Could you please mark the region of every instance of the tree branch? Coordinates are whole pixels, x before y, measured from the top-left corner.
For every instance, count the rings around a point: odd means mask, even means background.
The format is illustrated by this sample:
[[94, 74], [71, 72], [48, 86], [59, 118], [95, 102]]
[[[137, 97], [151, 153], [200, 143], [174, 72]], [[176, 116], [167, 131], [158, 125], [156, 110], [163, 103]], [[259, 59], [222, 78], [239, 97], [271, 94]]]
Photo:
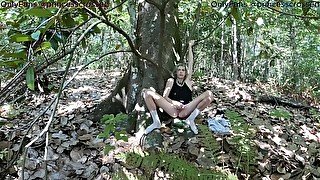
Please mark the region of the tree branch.
[[[22, 169], [22, 179], [24, 179], [24, 173], [25, 161], [26, 155], [28, 152], [29, 147], [41, 137], [42, 137], [43, 134], [48, 132], [49, 129], [54, 118], [59, 102], [59, 99], [61, 95], [64, 88], [64, 84], [66, 80], [67, 75], [69, 71], [70, 66], [73, 58], [73, 54], [74, 53], [70, 54], [69, 60], [66, 67], [66, 71], [65, 72], [61, 83], [60, 86], [58, 94], [56, 96], [56, 100], [50, 116], [49, 120], [46, 125], [44, 129], [41, 131], [39, 135], [28, 143], [25, 147], [26, 148], [24, 156], [25, 158], [23, 159], [24, 163]], [[43, 159], [47, 159], [46, 157]], [[46, 146], [45, 148], [47, 148]]]
[[285, 15], [291, 16], [304, 19], [314, 19], [318, 20], [320, 17], [320, 16], [305, 16], [294, 14], [289, 13], [278, 10], [271, 7], [267, 7], [267, 8], [273, 10], [271, 11], [275, 11]]
[[119, 4], [116, 6], [112, 8], [107, 10], [106, 13], [108, 13], [117, 8], [124, 4], [124, 3], [128, 1], [129, 0], [125, 0], [123, 1]]
[[[141, 55], [141, 54], [134, 46], [134, 44], [130, 37], [126, 32], [109, 21], [107, 15], [106, 17], [106, 13], [104, 10], [99, 4], [96, 0], [92, 1], [97, 5], [103, 16], [104, 17], [102, 17], [95, 12], [90, 9], [86, 7], [84, 7], [85, 10], [92, 15], [100, 20], [108, 26], [110, 27], [119, 33], [123, 36], [124, 36], [127, 41], [129, 45], [129, 46], [134, 54], [141, 59], [143, 59], [149, 62], [158, 67], [160, 66], [157, 63], [150, 59]], [[70, 0], [73, 2], [79, 3], [81, 3], [76, 0]]]
[[[26, 148], [30, 147], [33, 143], [43, 135], [48, 129], [51, 123], [55, 113], [55, 111], [57, 107], [59, 101], [57, 100], [53, 111], [49, 120], [46, 127], [45, 128], [37, 137], [38, 138], [33, 139], [31, 142], [26, 145]], [[66, 70], [64, 74], [62, 82], [57, 96], [59, 97], [57, 98], [58, 100], [64, 87], [63, 84], [65, 82], [66, 76], [69, 70], [73, 55], [73, 53], [71, 53], [69, 59], [66, 69]], [[100, 23], [102, 22], [100, 21], [98, 21], [89, 26], [87, 30], [81, 35], [77, 42], [74, 46], [74, 50], [75, 48], [77, 43], [80, 43], [86, 34], [95, 26]]]
[[[19, 154], [22, 152], [23, 144], [27, 135], [30, 131], [34, 124], [46, 113], [56, 100], [56, 98], [59, 96], [55, 96], [54, 99], [52, 99], [49, 105], [30, 123], [29, 127], [24, 126], [22, 129], [27, 129], [27, 131], [25, 135], [23, 136], [21, 142], [20, 140], [19, 148], [17, 152], [17, 154]], [[109, 52], [105, 54], [98, 57], [82, 66], [80, 66], [76, 72], [74, 74], [64, 85], [63, 90], [67, 87], [74, 78], [83, 70], [91, 64], [103, 58], [108, 55], [119, 53], [129, 52], [133, 52], [130, 50], [118, 50], [120, 51], [115, 51]], [[17, 155], [15, 157], [11, 159], [9, 163], [5, 166], [3, 171], [0, 172], [0, 174], [1, 174], [9, 169], [15, 162], [17, 158]], [[6, 123], [6, 120], [1, 120], [0, 118], [0, 122], [2, 122]], [[25, 155], [27, 154], [24, 154], [24, 156], [23, 160], [25, 160], [26, 156]], [[0, 117], [1, 118], [6, 119], [8, 118], [2, 117]]]
[[[48, 58], [52, 60], [48, 62], [48, 63], [36, 68], [36, 72], [42, 71], [50, 65], [54, 63], [68, 55], [74, 52], [77, 47], [81, 42], [85, 36], [87, 34], [88, 34], [91, 29], [100, 23], [101, 23], [101, 21], [97, 21], [88, 27], [84, 33], [80, 36], [76, 42], [69, 51], [68, 49], [56, 57], [54, 57]], [[29, 60], [24, 66], [12, 79], [0, 92], [0, 97], [5, 97], [6, 93], [10, 92], [10, 87], [14, 85], [14, 84], [18, 84], [23, 81], [23, 78], [21, 77], [25, 72], [31, 63]], [[0, 102], [0, 104], [4, 102], [5, 100], [6, 99], [2, 99]]]
[[220, 21], [218, 25], [214, 27], [210, 33], [205, 37], [201, 39], [197, 40], [196, 40], [195, 44], [199, 43], [199, 42], [209, 38], [210, 36], [211, 38], [211, 36], [215, 30], [217, 30], [221, 25], [221, 24], [225, 22], [231, 13], [232, 12], [229, 12], [224, 19]]

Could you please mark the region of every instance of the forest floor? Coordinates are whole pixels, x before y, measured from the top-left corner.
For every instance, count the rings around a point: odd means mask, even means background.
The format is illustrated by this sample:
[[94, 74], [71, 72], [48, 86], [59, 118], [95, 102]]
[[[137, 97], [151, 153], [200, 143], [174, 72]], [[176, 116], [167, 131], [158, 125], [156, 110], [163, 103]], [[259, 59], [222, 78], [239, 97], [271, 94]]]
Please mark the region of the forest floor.
[[[104, 123], [91, 121], [89, 116], [95, 106], [109, 95], [119, 79], [120, 72], [113, 72], [103, 73], [99, 71], [86, 70], [78, 75], [72, 83], [64, 90], [53, 122], [46, 133], [31, 145], [25, 157], [21, 155], [20, 149], [37, 137], [48, 123], [52, 110], [46, 111], [43, 117], [31, 124], [37, 116], [47, 108], [54, 95], [41, 95], [31, 94], [19, 103], [1, 105], [0, 110], [0, 175], [6, 174], [5, 179], [20, 178], [24, 162], [24, 179], [44, 179], [46, 175], [50, 179], [188, 179], [211, 179], [219, 177], [223, 179], [290, 179], [320, 179], [320, 118], [319, 105], [313, 105], [314, 109], [300, 104], [280, 94], [272, 86], [242, 83], [215, 78], [203, 78], [197, 83], [196, 94], [208, 89], [214, 93], [214, 101], [209, 107], [205, 109], [197, 119], [199, 134], [195, 135], [181, 122], [175, 120], [170, 130], [166, 128], [154, 131], [142, 139], [129, 135], [127, 141], [119, 140], [112, 136], [108, 138], [99, 138], [98, 135], [106, 131]], [[220, 135], [213, 133], [208, 127], [207, 120], [220, 116], [230, 121], [230, 134]], [[13, 163], [10, 168], [6, 169], [7, 165]], [[109, 149], [107, 153], [105, 146]]]

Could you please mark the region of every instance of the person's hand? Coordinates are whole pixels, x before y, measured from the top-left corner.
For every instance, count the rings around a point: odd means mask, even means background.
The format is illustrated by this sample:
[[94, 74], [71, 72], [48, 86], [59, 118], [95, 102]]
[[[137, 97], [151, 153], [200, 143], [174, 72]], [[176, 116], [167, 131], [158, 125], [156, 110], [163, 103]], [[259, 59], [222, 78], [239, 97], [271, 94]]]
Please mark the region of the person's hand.
[[180, 102], [176, 101], [172, 101], [173, 106], [177, 109], [179, 110], [183, 108], [185, 106]]
[[195, 42], [195, 40], [190, 40], [189, 42], [189, 46], [193, 46]]

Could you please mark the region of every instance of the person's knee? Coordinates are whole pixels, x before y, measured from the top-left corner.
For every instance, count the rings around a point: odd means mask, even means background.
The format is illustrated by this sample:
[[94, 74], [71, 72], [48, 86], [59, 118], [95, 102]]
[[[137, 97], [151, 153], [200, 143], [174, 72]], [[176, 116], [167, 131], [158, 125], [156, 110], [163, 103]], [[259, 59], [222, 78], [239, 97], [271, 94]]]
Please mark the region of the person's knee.
[[146, 98], [148, 89], [144, 88], [141, 90], [141, 95], [145, 100]]
[[213, 100], [213, 95], [212, 91], [208, 90], [204, 93], [206, 94], [205, 99], [209, 99], [211, 103]]
[[208, 90], [205, 91], [206, 97], [212, 97], [213, 95], [212, 91]]
[[205, 98], [202, 100], [206, 101], [204, 102], [210, 104], [213, 100], [213, 95], [212, 91], [208, 90], [205, 92]]
[[152, 90], [147, 88], [143, 88], [141, 92], [142, 97], [145, 99], [151, 96], [151, 94], [153, 91]]
[[168, 113], [171, 117], [176, 118], [178, 117], [178, 114], [175, 112], [171, 112], [173, 113]]
[[212, 102], [212, 98], [208, 97], [207, 96], [204, 100], [205, 104], [210, 104]]
[[179, 118], [184, 118], [188, 116], [188, 115], [190, 115], [185, 112], [180, 112], [178, 115]]

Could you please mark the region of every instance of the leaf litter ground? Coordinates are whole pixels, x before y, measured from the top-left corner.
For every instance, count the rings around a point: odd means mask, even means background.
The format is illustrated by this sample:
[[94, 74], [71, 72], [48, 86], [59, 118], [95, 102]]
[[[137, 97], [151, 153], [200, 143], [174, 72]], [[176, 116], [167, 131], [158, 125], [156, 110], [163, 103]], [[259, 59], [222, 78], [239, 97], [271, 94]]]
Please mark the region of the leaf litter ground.
[[[183, 157], [196, 167], [229, 172], [236, 175], [239, 179], [280, 179], [320, 179], [320, 150], [319, 113], [318, 109], [300, 109], [256, 102], [260, 95], [274, 95], [273, 89], [267, 86], [260, 86], [212, 78], [203, 79], [197, 84], [196, 93], [200, 93], [206, 89], [210, 89], [215, 94], [215, 99], [211, 106], [205, 109], [197, 120], [198, 126], [200, 131], [199, 135], [193, 135], [189, 129], [173, 124], [169, 134], [167, 131], [155, 131], [144, 139], [143, 147], [137, 146], [140, 142], [133, 136], [129, 137], [128, 142], [118, 141], [113, 137], [106, 139], [96, 138], [103, 130], [100, 123], [91, 121], [88, 116], [95, 106], [110, 94], [120, 75], [112, 71], [103, 75], [99, 72], [87, 70], [79, 75], [73, 83], [64, 91], [54, 123], [49, 130], [49, 146], [47, 150], [47, 166], [49, 179], [75, 179], [79, 178], [92, 179], [106, 179], [117, 178], [116, 171], [123, 171], [127, 176], [132, 178], [142, 174], [146, 169], [140, 165], [134, 168], [125, 163], [121, 154], [131, 152], [163, 152]], [[27, 99], [21, 104], [5, 105], [1, 107], [1, 116], [10, 118], [10, 122], [0, 126], [0, 165], [4, 165], [17, 154], [22, 137], [26, 132], [28, 124], [39, 112], [47, 107], [52, 95], [40, 98], [35, 96]], [[30, 179], [45, 178], [45, 163], [44, 158], [45, 138], [40, 138], [29, 150], [26, 161], [25, 178]], [[222, 115], [231, 120], [232, 133], [228, 136], [219, 136], [211, 133], [206, 125], [206, 119], [218, 115]], [[26, 137], [27, 143], [42, 131], [50, 114], [48, 111], [42, 120], [36, 123]], [[21, 176], [21, 158], [14, 166], [9, 169], [8, 179]], [[167, 179], [171, 177], [158, 169], [153, 171], [151, 176], [156, 179]], [[112, 145], [116, 148], [104, 156], [103, 150], [106, 144]]]

